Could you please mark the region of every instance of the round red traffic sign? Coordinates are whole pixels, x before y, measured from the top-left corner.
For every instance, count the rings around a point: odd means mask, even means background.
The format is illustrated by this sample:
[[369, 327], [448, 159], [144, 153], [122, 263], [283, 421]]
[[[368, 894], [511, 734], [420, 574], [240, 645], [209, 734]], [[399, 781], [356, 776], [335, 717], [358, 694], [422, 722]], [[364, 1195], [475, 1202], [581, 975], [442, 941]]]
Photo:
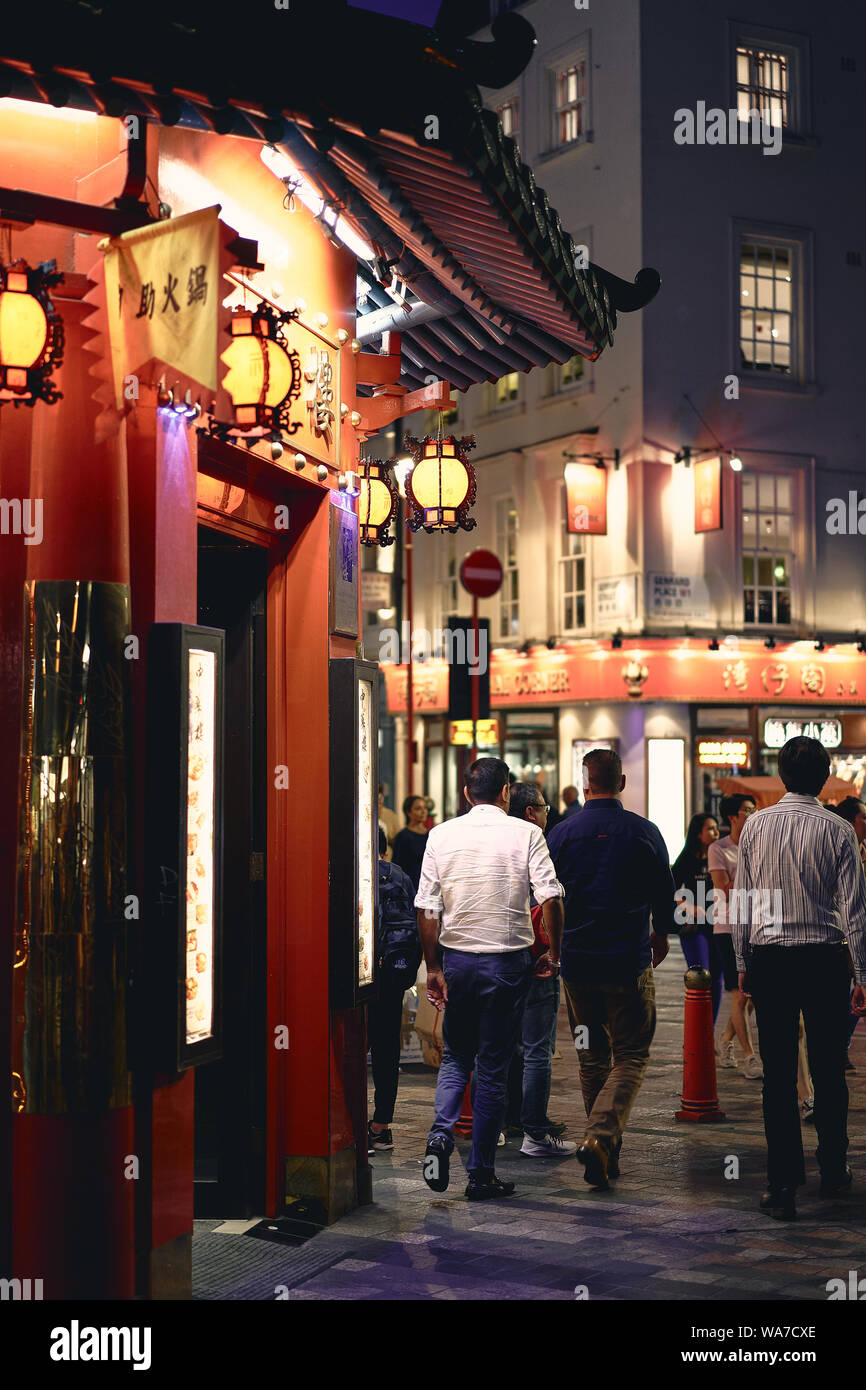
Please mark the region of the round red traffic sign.
[[465, 557], [460, 568], [460, 578], [464, 588], [475, 597], [484, 598], [494, 595], [500, 588], [503, 576], [503, 568], [497, 556], [492, 552], [482, 549], [477, 549]]

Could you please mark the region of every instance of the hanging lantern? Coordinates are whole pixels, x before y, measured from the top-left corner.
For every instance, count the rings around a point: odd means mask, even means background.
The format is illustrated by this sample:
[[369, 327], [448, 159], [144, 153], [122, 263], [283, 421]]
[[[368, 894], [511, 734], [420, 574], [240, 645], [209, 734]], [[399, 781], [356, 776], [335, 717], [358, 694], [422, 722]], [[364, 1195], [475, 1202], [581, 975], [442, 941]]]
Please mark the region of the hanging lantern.
[[377, 544], [384, 547], [394, 543], [396, 537], [386, 534], [396, 514], [398, 502], [398, 494], [390, 465], [379, 460], [362, 460], [359, 465], [360, 477], [358, 504], [359, 527], [361, 543], [370, 546]]
[[301, 369], [298, 354], [286, 346], [285, 328], [296, 316], [294, 312], [280, 314], [262, 302], [255, 310], [239, 309], [234, 311], [229, 326], [231, 342], [220, 358], [229, 368], [223, 383], [233, 402], [236, 426], [232, 433], [261, 434], [282, 429], [290, 434], [300, 428], [300, 421], [290, 425], [288, 418], [291, 401], [301, 393]]
[[474, 436], [465, 436], [459, 441], [453, 436], [426, 436], [422, 441], [407, 436], [406, 444], [416, 463], [406, 479], [406, 493], [410, 509], [409, 528], [414, 531], [423, 528], [428, 534], [441, 529], [455, 534], [459, 529], [470, 531], [478, 523], [467, 515], [476, 498], [475, 471], [467, 459], [468, 451], [476, 446]]
[[62, 319], [57, 315], [47, 291], [64, 278], [57, 270], [55, 261], [42, 263], [33, 270], [21, 259], [6, 267], [0, 267], [0, 403], [7, 400], [32, 406], [40, 399], [51, 405], [62, 396], [51, 379], [52, 370], [61, 365], [64, 339]]

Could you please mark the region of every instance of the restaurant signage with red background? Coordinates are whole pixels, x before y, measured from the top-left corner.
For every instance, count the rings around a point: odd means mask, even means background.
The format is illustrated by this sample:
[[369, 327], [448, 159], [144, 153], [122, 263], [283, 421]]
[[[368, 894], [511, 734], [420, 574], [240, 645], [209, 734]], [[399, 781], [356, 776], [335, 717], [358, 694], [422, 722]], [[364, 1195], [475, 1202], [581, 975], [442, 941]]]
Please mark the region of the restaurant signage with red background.
[[723, 522], [722, 517], [721, 457], [716, 457], [695, 463], [693, 468], [694, 482], [694, 530], [696, 534], [722, 529]]
[[[491, 656], [491, 706], [500, 707], [566, 704], [581, 701], [655, 701], [827, 705], [860, 705], [866, 702], [866, 657], [859, 654], [816, 653], [794, 649], [769, 652], [763, 648], [709, 651], [704, 643], [682, 644], [659, 638], [620, 651], [602, 647]], [[448, 700], [448, 663], [431, 661], [412, 667], [415, 708], [418, 713], [446, 712]], [[386, 663], [382, 668], [385, 676], [389, 712], [406, 710], [406, 667]]]
[[565, 474], [567, 513], [567, 530], [571, 533], [607, 535], [607, 471], [605, 467], [590, 463], [577, 463], [571, 462], [566, 465]]

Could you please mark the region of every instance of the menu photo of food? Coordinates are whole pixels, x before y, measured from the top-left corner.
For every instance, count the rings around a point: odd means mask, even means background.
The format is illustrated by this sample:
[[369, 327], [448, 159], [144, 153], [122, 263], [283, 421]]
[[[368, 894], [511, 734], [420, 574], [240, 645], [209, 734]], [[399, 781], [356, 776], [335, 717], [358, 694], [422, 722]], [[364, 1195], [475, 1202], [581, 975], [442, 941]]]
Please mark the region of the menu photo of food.
[[213, 953], [214, 931], [214, 855], [216, 723], [216, 653], [191, 648], [188, 673], [189, 710], [187, 771], [186, 957], [186, 1042], [191, 1045], [212, 1035], [214, 998]]

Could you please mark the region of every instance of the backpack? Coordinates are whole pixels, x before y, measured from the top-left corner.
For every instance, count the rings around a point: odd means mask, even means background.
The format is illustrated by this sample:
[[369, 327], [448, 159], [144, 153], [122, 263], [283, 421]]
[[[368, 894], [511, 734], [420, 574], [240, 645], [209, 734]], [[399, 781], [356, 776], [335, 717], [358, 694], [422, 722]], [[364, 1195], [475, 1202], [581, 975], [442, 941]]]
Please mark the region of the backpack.
[[389, 861], [379, 861], [379, 908], [380, 912], [379, 961], [383, 982], [407, 989], [414, 985], [423, 954], [418, 934], [413, 899], [412, 881]]

